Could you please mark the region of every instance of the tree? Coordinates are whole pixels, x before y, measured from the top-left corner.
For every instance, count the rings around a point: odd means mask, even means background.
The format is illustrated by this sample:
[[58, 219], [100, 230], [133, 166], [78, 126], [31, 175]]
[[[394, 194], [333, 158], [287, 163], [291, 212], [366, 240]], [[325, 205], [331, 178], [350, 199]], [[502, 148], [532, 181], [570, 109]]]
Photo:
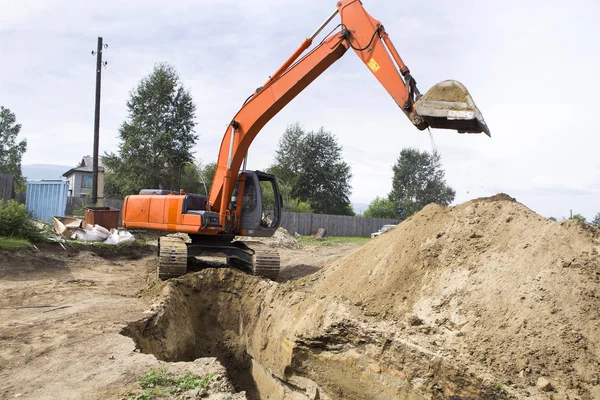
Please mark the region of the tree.
[[455, 198], [455, 191], [445, 183], [445, 173], [441, 166], [439, 152], [430, 153], [408, 148], [402, 150], [396, 163], [393, 167], [394, 174], [391, 192], [389, 198], [394, 204], [398, 212], [398, 218], [404, 219], [419, 211], [429, 203], [435, 203], [446, 206], [450, 204]]
[[193, 162], [192, 149], [198, 137], [194, 131], [195, 106], [189, 91], [185, 90], [175, 69], [167, 64], [157, 64], [150, 75], [142, 79], [138, 85], [130, 94], [130, 98], [127, 104], [128, 116], [119, 131], [120, 142], [118, 154], [108, 153], [104, 155], [103, 161], [107, 171], [105, 178], [105, 191], [107, 196], [120, 197], [139, 192], [141, 188], [157, 188], [177, 190], [178, 174], [181, 162]]
[[288, 127], [279, 142], [279, 148], [276, 153], [274, 164], [269, 168], [269, 172], [273, 173], [286, 182], [290, 187], [290, 197], [304, 202], [308, 202], [315, 213], [321, 213], [343, 215], [355, 215], [348, 197], [351, 193], [350, 180], [352, 176], [349, 165], [343, 161], [341, 152], [342, 148], [338, 144], [335, 136], [321, 128], [317, 131], [306, 132], [297, 123]]
[[591, 223], [591, 224], [595, 226], [600, 227], [600, 211], [594, 218]]
[[582, 215], [578, 213], [578, 214], [573, 215], [568, 219], [574, 219], [580, 221], [584, 223], [586, 223], [586, 218]]
[[207, 188], [209, 194], [212, 187], [214, 177], [217, 167], [217, 166], [216, 162], [212, 162], [210, 163], [201, 165], [200, 169]]
[[302, 164], [300, 148], [304, 137], [306, 133], [302, 127], [297, 123], [288, 126], [279, 141], [278, 150], [276, 150], [275, 161], [273, 165], [269, 167], [268, 172], [274, 174], [291, 188], [295, 185], [299, 171]]
[[[196, 164], [185, 164], [183, 169], [181, 172], [180, 185], [180, 189], [183, 189], [187, 193], [205, 194], [209, 195], [216, 168], [216, 163], [212, 162], [207, 164], [200, 163]], [[205, 189], [205, 184], [206, 186], [206, 192]]]
[[22, 157], [27, 148], [27, 140], [25, 139], [18, 141], [17, 137], [21, 129], [21, 125], [16, 123], [16, 116], [7, 108], [0, 106], [0, 173], [9, 174], [13, 176], [17, 188], [23, 190], [25, 183], [25, 179], [22, 175], [21, 164]]
[[386, 218], [393, 219], [398, 217], [398, 213], [394, 204], [389, 198], [384, 198], [376, 197], [369, 205], [367, 209], [364, 213], [364, 217], [379, 218]]
[[[289, 196], [291, 189], [288, 184], [279, 182], [279, 189], [283, 199], [282, 209], [285, 211], [304, 213], [314, 213], [314, 212], [309, 202], [291, 198]], [[261, 182], [261, 192], [263, 204], [266, 209], [272, 210], [274, 207], [274, 200], [275, 198], [272, 186], [269, 182]]]
[[288, 202], [284, 203], [284, 209], [285, 211], [302, 213], [310, 213], [310, 214], [314, 213], [314, 211], [311, 206], [310, 202], [305, 202], [298, 199], [290, 199]]

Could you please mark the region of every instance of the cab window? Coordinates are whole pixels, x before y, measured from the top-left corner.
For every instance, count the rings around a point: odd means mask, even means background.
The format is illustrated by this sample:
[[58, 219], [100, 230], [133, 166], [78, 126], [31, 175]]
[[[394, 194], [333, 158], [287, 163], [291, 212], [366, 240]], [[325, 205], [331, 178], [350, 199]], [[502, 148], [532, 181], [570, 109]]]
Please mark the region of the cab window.
[[246, 179], [244, 186], [244, 192], [242, 202], [242, 213], [250, 213], [256, 209], [257, 203], [257, 197], [256, 188], [253, 179]]

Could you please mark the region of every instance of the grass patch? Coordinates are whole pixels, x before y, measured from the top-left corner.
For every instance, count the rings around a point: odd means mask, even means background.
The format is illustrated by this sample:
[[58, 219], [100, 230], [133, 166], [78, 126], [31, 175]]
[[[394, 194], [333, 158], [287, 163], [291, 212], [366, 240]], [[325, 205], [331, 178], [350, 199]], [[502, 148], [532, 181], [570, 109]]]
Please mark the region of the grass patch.
[[502, 384], [496, 382], [492, 384], [495, 390], [501, 393], [506, 393], [506, 390]]
[[27, 239], [7, 237], [0, 237], [0, 250], [9, 251], [17, 251], [23, 249], [27, 249], [31, 248], [31, 243]]
[[201, 377], [189, 372], [185, 376], [173, 378], [169, 375], [167, 367], [156, 369], [153, 368], [137, 379], [137, 381], [141, 388], [141, 393], [129, 393], [123, 398], [127, 400], [150, 400], [162, 397], [189, 391], [193, 391], [194, 396], [198, 396], [203, 390], [206, 390], [214, 378], [215, 373], [207, 374]]
[[147, 372], [143, 375], [138, 378], [138, 382], [143, 389], [154, 388], [160, 386], [167, 386], [172, 382], [168, 375], [167, 369], [165, 368], [156, 369], [152, 368]]
[[309, 236], [301, 236], [297, 238], [298, 242], [304, 246], [336, 246], [357, 245], [364, 244], [371, 239], [367, 237], [355, 237], [333, 236], [329, 236], [324, 239], [316, 239]]

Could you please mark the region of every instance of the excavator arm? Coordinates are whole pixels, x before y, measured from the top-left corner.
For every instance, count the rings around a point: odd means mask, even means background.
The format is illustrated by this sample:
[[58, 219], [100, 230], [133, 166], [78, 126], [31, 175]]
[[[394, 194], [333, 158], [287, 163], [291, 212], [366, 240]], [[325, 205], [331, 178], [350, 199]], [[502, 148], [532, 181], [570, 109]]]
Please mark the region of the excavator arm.
[[[413, 124], [421, 131], [429, 126], [474, 133], [484, 132], [489, 135], [489, 131], [466, 89], [456, 81], [445, 81], [435, 86], [421, 98], [415, 81], [390, 40], [382, 24], [367, 13], [359, 0], [343, 0], [337, 3], [337, 9], [315, 33], [305, 40], [295, 53], [247, 100], [228, 126], [221, 144], [216, 170], [209, 198], [210, 209], [219, 213], [220, 224], [224, 227], [231, 223], [229, 205], [239, 171], [252, 142], [264, 125], [322, 73], [345, 54], [348, 49], [353, 50], [387, 91]], [[299, 58], [312, 44], [314, 39], [338, 13], [342, 19], [336, 30], [303, 56]]]

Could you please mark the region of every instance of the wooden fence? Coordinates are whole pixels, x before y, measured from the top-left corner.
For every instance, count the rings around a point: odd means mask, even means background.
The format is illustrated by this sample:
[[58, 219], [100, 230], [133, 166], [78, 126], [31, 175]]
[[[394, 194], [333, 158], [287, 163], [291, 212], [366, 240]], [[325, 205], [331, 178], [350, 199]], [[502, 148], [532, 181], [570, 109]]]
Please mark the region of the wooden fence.
[[[378, 231], [384, 224], [396, 224], [400, 221], [396, 219], [371, 218], [356, 216], [347, 216], [316, 214], [309, 214], [293, 212], [282, 212], [282, 217], [281, 226], [287, 230], [292, 234], [297, 233], [303, 235], [309, 235], [315, 233], [320, 228], [326, 228], [330, 236], [368, 236], [372, 233]], [[91, 198], [80, 198], [70, 197], [68, 198], [66, 215], [72, 215], [74, 211], [80, 210], [87, 206], [92, 206]], [[123, 205], [123, 200], [116, 200], [104, 199], [104, 206], [116, 208], [121, 210]], [[119, 226], [121, 223], [121, 215], [119, 218]]]
[[380, 229], [383, 225], [390, 224], [397, 224], [401, 220], [393, 219], [371, 218], [356, 216], [347, 216], [316, 214], [310, 214], [291, 212], [283, 212], [281, 226], [288, 230], [292, 234], [297, 233], [303, 235], [309, 235], [315, 233], [320, 228], [326, 228], [330, 236], [368, 236], [372, 233]]
[[14, 199], [15, 194], [14, 191], [14, 183], [13, 176], [8, 174], [0, 174], [0, 200], [9, 201], [7, 200]]

